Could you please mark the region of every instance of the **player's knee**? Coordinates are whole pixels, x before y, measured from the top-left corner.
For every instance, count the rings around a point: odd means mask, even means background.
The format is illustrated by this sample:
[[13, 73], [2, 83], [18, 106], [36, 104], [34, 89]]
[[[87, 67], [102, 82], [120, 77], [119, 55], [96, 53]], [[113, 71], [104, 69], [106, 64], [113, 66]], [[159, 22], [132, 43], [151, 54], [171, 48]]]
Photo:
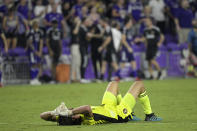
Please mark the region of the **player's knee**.
[[136, 87], [141, 87], [139, 88], [144, 87], [143, 81], [136, 81], [135, 84]]
[[118, 82], [116, 81], [112, 81], [111, 80], [110, 85], [115, 86], [117, 86]]
[[106, 91], [110, 92], [116, 96], [117, 95], [118, 87], [118, 82], [114, 81], [113, 81], [109, 83]]
[[108, 90], [110, 90], [118, 87], [118, 82], [116, 81], [111, 81], [108, 86]]

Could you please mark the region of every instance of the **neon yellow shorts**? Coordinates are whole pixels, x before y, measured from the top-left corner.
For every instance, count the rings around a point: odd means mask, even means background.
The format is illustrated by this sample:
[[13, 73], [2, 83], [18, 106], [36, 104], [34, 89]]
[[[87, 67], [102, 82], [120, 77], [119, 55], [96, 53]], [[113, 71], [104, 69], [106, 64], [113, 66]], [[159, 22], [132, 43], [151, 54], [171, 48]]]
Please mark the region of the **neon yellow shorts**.
[[117, 100], [116, 96], [112, 94], [113, 93], [107, 91], [107, 93], [106, 91], [103, 97], [102, 104], [103, 105], [105, 105], [107, 109], [108, 108], [115, 110], [117, 115], [118, 115], [124, 119], [126, 117], [131, 114], [132, 110], [134, 107], [136, 102], [134, 96], [129, 93], [126, 94], [121, 101], [119, 105], [117, 105]]

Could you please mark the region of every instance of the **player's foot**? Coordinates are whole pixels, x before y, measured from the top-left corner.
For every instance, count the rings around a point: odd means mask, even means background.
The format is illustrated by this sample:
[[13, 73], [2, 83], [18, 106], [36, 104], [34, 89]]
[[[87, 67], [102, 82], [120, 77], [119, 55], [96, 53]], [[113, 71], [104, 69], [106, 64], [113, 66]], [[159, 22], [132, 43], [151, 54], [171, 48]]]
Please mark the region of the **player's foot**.
[[161, 121], [163, 119], [159, 117], [158, 117], [153, 113], [149, 114], [146, 114], [145, 121]]
[[38, 79], [34, 79], [30, 81], [30, 84], [33, 85], [41, 85], [41, 83]]
[[128, 120], [131, 121], [139, 121], [142, 120], [135, 115], [134, 114], [132, 111], [131, 116], [132, 114], [132, 119]]
[[158, 73], [157, 79], [160, 80], [161, 78], [162, 72], [160, 70]]
[[149, 80], [153, 80], [154, 79], [153, 76], [151, 76], [147, 79]]
[[85, 83], [91, 83], [91, 81], [86, 79], [81, 79], [81, 81], [79, 82], [87, 84]]

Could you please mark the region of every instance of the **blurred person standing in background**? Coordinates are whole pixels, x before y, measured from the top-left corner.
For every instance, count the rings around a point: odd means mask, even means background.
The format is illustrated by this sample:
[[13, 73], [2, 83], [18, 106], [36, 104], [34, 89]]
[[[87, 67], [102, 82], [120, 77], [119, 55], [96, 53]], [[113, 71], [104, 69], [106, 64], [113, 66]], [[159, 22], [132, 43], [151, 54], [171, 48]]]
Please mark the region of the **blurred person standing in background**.
[[117, 4], [115, 4], [112, 8], [112, 19], [118, 21], [119, 22], [121, 27], [125, 26], [123, 25], [125, 17], [126, 17], [126, 11], [125, 4], [125, 0], [117, 0]]
[[[2, 29], [0, 27], [0, 37], [3, 42], [5, 54], [6, 53], [8, 52], [8, 46], [6, 37]], [[0, 58], [2, 54], [2, 50], [0, 53]], [[2, 45], [1, 46], [2, 48]]]
[[188, 68], [188, 73], [191, 73], [191, 75], [196, 76], [197, 76], [197, 72], [195, 75], [195, 71], [194, 68], [197, 68], [197, 19], [196, 19], [191, 23], [193, 23], [193, 27], [190, 31], [188, 35], [189, 50], [189, 54], [188, 65], [189, 63]]
[[160, 29], [162, 33], [165, 33], [165, 4], [163, 0], [150, 0], [149, 3], [150, 8], [151, 6], [152, 11], [152, 15], [156, 23], [156, 26], [160, 28], [158, 29]]
[[47, 35], [46, 44], [48, 48], [49, 53], [52, 60], [52, 68], [51, 66], [52, 78], [55, 82], [56, 80], [56, 67], [59, 61], [59, 59], [62, 53], [62, 41], [63, 35], [62, 31], [58, 28], [58, 21], [55, 19], [51, 21], [52, 27], [50, 27], [47, 31]]
[[90, 44], [91, 42], [91, 56], [93, 65], [95, 78], [96, 80], [99, 79], [99, 74], [101, 67], [102, 63], [102, 59], [101, 54], [102, 53], [98, 52], [98, 49], [101, 45], [103, 41], [103, 37], [104, 31], [100, 24], [96, 23], [95, 23], [92, 28], [91, 32], [87, 35], [90, 35], [91, 39]]
[[85, 74], [88, 63], [88, 53], [89, 41], [90, 39], [87, 34], [88, 34], [89, 30], [89, 28], [92, 24], [92, 22], [90, 18], [83, 18], [82, 21], [79, 31], [79, 43], [80, 47], [81, 61], [81, 81], [82, 83], [86, 83], [89, 82], [89, 81], [85, 79]]
[[8, 14], [8, 15], [4, 17], [3, 22], [3, 28], [5, 31], [6, 36], [7, 40], [7, 44], [8, 48], [12, 48], [12, 49], [16, 48], [17, 44], [17, 36], [19, 28], [19, 19], [15, 11], [15, 7], [11, 7], [10, 9], [9, 7]]
[[64, 32], [64, 37], [66, 32], [64, 29], [65, 29], [65, 25], [64, 18], [62, 14], [57, 12], [57, 6], [58, 5], [54, 4], [52, 6], [52, 11], [51, 12], [46, 14], [45, 17], [44, 23], [45, 23], [46, 30], [48, 30], [48, 28], [49, 28], [53, 25], [52, 22], [55, 18], [56, 22], [57, 20], [58, 28]]
[[181, 4], [178, 10], [177, 11], [175, 20], [176, 26], [176, 27], [178, 34], [179, 44], [181, 44], [187, 41], [187, 37], [189, 32], [192, 27], [192, 23], [193, 15], [192, 10], [191, 10], [189, 5], [188, 0], [181, 0]]
[[81, 78], [80, 70], [81, 60], [80, 50], [79, 41], [79, 31], [81, 24], [81, 19], [80, 21], [79, 17], [75, 17], [74, 20], [74, 22], [71, 28], [71, 55], [72, 56], [71, 63], [71, 72], [70, 76], [71, 82], [80, 82]]
[[45, 25], [44, 24], [44, 19], [46, 12], [46, 8], [43, 4], [42, 6], [42, 0], [37, 0], [36, 3], [35, 7], [34, 8], [34, 12], [35, 18], [39, 21], [39, 25], [43, 30]]
[[31, 79], [30, 84], [34, 85], [38, 85], [41, 84], [39, 80], [39, 76], [40, 78], [42, 74], [42, 61], [43, 57], [42, 59], [43, 43], [44, 35], [43, 31], [39, 28], [39, 24], [38, 21], [35, 20], [33, 23], [32, 28], [29, 33], [28, 36], [28, 45], [27, 43], [29, 50], [29, 56], [31, 64], [31, 72], [30, 70]]
[[[113, 69], [115, 73], [115, 79], [119, 80], [121, 78], [120, 73], [120, 69], [118, 65], [119, 60], [119, 56], [118, 52], [120, 48], [121, 38], [122, 40], [122, 35], [120, 31], [119, 32], [120, 27], [120, 25], [115, 22], [114, 24], [114, 28], [112, 28], [109, 24], [109, 22], [107, 18], [103, 18], [101, 23], [105, 30], [104, 36], [104, 40], [102, 44], [98, 49], [99, 52], [102, 52], [102, 64], [100, 80], [104, 80], [104, 75], [106, 71], [106, 70], [108, 64], [108, 81], [112, 80], [111, 79], [111, 70]], [[119, 29], [117, 29], [118, 27]]]
[[146, 59], [148, 62], [148, 69], [150, 74], [150, 78], [148, 79], [154, 79], [153, 76], [153, 71], [152, 66], [155, 66], [157, 71], [158, 71], [157, 79], [160, 79], [162, 74], [161, 71], [160, 67], [158, 63], [155, 59], [157, 54], [158, 48], [160, 47], [164, 40], [164, 35], [160, 32], [159, 28], [153, 25], [151, 18], [146, 18], [145, 21], [146, 27], [144, 31], [144, 36], [141, 38], [135, 38], [134, 42], [136, 43], [141, 42], [145, 42], [146, 46]]
[[132, 70], [133, 71], [129, 73], [129, 76], [134, 76], [132, 77], [137, 78], [137, 69], [135, 60], [134, 55], [133, 49], [132, 49], [131, 45], [133, 42], [135, 35], [135, 29], [133, 27], [133, 22], [131, 17], [126, 17], [125, 22], [125, 27], [123, 28], [122, 35], [122, 43], [123, 45], [121, 53], [121, 68], [124, 68], [125, 67], [125, 63], [128, 62], [130, 63]]

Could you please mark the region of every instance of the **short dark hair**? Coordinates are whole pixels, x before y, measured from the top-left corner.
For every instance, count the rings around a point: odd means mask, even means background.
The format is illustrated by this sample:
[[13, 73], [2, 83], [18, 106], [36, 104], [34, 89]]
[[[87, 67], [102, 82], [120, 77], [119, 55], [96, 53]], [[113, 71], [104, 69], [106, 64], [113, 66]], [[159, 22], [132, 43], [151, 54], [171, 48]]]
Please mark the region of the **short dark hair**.
[[72, 117], [63, 116], [59, 115], [58, 120], [59, 121], [57, 121], [59, 126], [73, 125], [81, 125], [81, 120], [82, 122], [81, 118], [79, 119], [72, 119]]
[[125, 26], [130, 20], [133, 20], [133, 17], [131, 16], [126, 16], [125, 20], [124, 21]]
[[106, 23], [110, 24], [110, 22], [109, 18], [105, 17], [103, 17], [100, 19]]

